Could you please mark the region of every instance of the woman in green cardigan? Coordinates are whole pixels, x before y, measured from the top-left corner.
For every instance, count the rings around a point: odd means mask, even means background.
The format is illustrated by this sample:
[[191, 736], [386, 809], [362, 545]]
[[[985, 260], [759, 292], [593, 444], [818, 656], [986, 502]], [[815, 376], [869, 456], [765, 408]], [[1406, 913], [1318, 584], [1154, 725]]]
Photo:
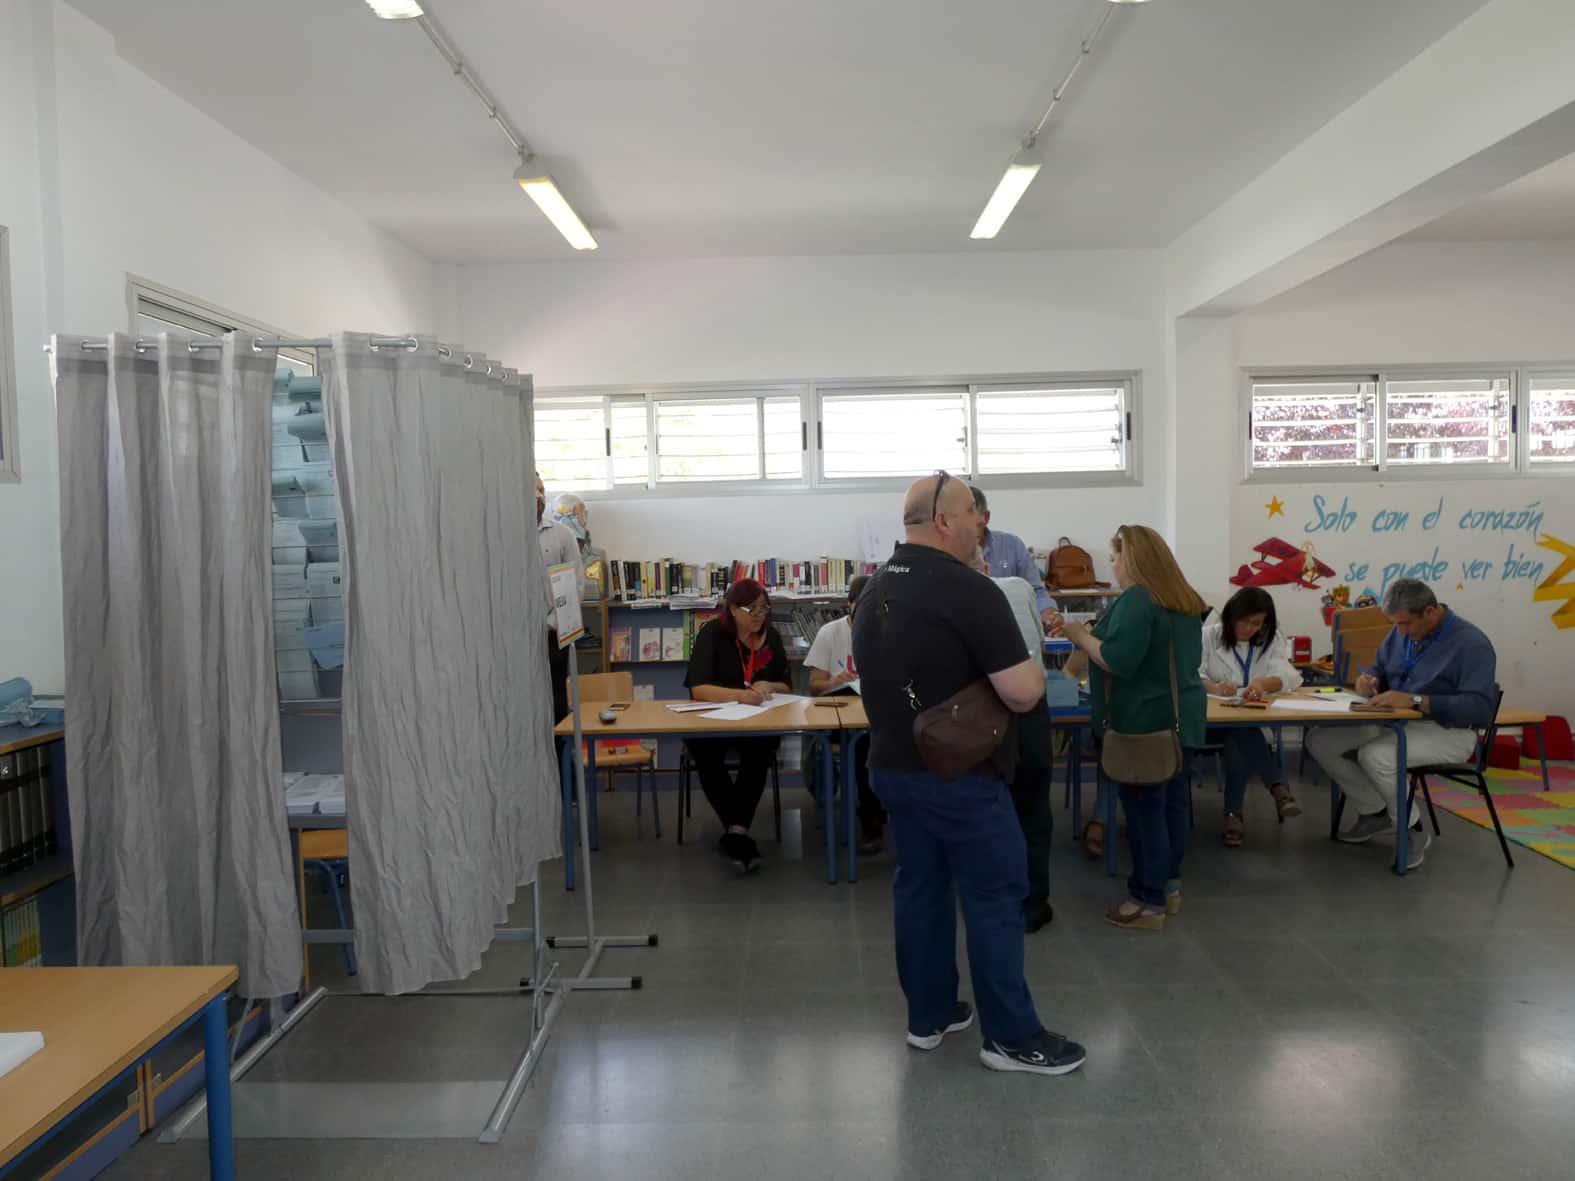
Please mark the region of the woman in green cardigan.
[[[1149, 527], [1122, 525], [1110, 542], [1114, 576], [1123, 593], [1092, 629], [1073, 621], [1064, 624], [1064, 634], [1080, 650], [1071, 658], [1078, 664], [1089, 662], [1090, 692], [1096, 730], [1138, 734], [1178, 728], [1183, 749], [1202, 747], [1206, 715], [1206, 698], [1199, 678], [1191, 674], [1201, 660], [1201, 626], [1206, 604], [1185, 578], [1163, 537]], [[1167, 915], [1180, 912], [1180, 870], [1190, 823], [1190, 786], [1185, 767], [1168, 783], [1149, 786], [1117, 784], [1125, 812], [1133, 869], [1128, 884], [1130, 897], [1106, 910], [1107, 921], [1120, 927], [1161, 930]], [[1178, 698], [1172, 696], [1172, 653]]]

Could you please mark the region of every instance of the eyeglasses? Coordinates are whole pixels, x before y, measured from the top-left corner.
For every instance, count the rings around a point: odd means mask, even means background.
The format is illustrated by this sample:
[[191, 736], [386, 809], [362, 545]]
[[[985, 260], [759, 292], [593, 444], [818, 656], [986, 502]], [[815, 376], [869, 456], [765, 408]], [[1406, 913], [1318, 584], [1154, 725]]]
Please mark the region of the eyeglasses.
[[947, 481], [952, 478], [948, 472], [943, 469], [937, 469], [934, 474], [937, 478], [930, 519], [932, 522], [938, 513], [940, 495]]
[[770, 608], [769, 603], [765, 602], [759, 602], [751, 606], [735, 608], [751, 616], [756, 616], [764, 614], [768, 612]]

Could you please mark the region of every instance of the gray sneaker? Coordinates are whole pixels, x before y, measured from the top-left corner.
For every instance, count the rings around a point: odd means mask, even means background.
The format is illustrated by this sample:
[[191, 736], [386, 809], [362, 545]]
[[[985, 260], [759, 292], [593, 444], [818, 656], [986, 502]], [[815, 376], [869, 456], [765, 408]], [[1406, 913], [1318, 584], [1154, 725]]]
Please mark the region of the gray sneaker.
[[1409, 836], [1407, 870], [1414, 870], [1421, 866], [1431, 845], [1432, 835], [1426, 828], [1413, 829]]
[[1394, 823], [1388, 812], [1384, 811], [1376, 814], [1358, 815], [1351, 827], [1338, 833], [1338, 840], [1345, 843], [1356, 844], [1365, 843], [1376, 836], [1391, 833], [1395, 827]]

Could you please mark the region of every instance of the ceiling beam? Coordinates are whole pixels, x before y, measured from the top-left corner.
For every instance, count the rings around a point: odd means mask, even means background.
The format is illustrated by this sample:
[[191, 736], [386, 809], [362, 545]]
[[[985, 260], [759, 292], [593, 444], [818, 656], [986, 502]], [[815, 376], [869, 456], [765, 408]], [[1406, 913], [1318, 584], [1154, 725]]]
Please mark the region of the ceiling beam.
[[1575, 150], [1575, 4], [1568, 0], [1492, 0], [1320, 129], [1171, 244], [1166, 250], [1167, 304], [1172, 315], [1231, 315], [1291, 289]]

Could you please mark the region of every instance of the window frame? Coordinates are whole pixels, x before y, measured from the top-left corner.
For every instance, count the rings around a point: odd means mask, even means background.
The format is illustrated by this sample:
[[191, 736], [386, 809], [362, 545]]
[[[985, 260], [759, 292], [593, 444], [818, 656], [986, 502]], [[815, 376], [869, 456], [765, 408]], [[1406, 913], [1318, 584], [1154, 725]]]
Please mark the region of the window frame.
[[14, 329], [11, 306], [11, 274], [8, 227], [0, 226], [0, 484], [20, 483], [22, 478], [17, 399], [18, 395], [14, 357]]
[[[985, 476], [992, 489], [1085, 488], [1142, 485], [1141, 370], [1095, 371], [934, 377], [829, 379], [699, 383], [541, 387], [536, 390], [536, 401], [596, 397], [609, 403], [616, 398], [643, 397], [647, 401], [647, 483], [575, 490], [587, 502], [652, 497], [681, 499], [725, 496], [772, 495], [788, 492], [833, 493], [905, 489], [914, 476], [826, 477], [821, 431], [823, 398], [836, 395], [893, 396], [960, 391], [965, 399], [967, 470], [952, 474], [972, 481], [977, 460], [976, 393], [1032, 388], [1054, 389], [1121, 388], [1124, 467], [1120, 471], [1021, 473]], [[741, 395], [758, 398], [762, 417], [766, 398], [796, 396], [799, 400], [803, 462], [800, 479], [659, 482], [655, 403], [666, 400], [738, 399]], [[763, 417], [757, 443], [761, 472], [765, 472]]]
[[1549, 378], [1568, 382], [1575, 387], [1575, 364], [1551, 365], [1538, 365], [1521, 366], [1520, 375], [1521, 396], [1518, 404], [1518, 422], [1525, 424], [1526, 429], [1517, 431], [1517, 462], [1522, 473], [1535, 478], [1546, 476], [1575, 475], [1575, 459], [1535, 461], [1531, 460], [1531, 411], [1532, 385], [1535, 380]]
[[[127, 282], [128, 331], [134, 336], [138, 335], [138, 317], [143, 311], [143, 303], [199, 321], [203, 328], [209, 326], [280, 339], [301, 339], [299, 335], [255, 320], [128, 272]], [[318, 373], [316, 349], [281, 349], [278, 354], [292, 361], [310, 366], [314, 375]], [[193, 335], [206, 335], [198, 325], [190, 325]]]
[[[1240, 483], [1246, 485], [1345, 484], [1495, 480], [1575, 475], [1575, 461], [1530, 464], [1530, 378], [1575, 376], [1575, 363], [1476, 363], [1452, 365], [1356, 365], [1241, 368], [1238, 392], [1237, 427], [1239, 441]], [[1372, 463], [1262, 469], [1254, 467], [1252, 455], [1253, 386], [1265, 381], [1294, 380], [1375, 380], [1373, 457]], [[1388, 387], [1390, 382], [1470, 380], [1508, 378], [1512, 439], [1507, 460], [1498, 462], [1410, 463], [1391, 464], [1388, 460]]]

